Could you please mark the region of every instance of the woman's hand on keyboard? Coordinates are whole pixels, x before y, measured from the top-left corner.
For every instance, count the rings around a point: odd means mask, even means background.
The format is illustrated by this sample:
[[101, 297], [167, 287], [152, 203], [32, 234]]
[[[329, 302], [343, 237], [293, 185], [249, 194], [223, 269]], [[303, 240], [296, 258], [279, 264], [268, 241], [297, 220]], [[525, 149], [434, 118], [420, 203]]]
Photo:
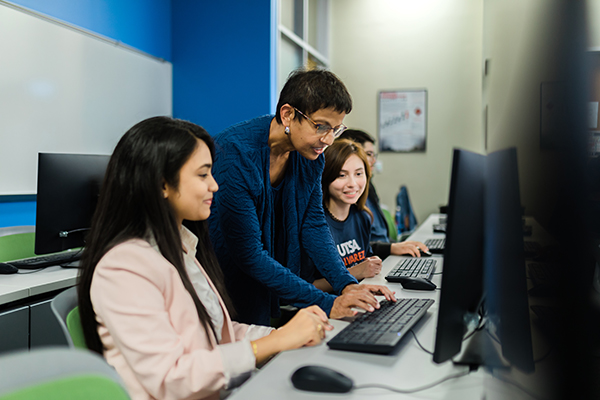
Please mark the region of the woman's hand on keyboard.
[[402, 242], [394, 243], [391, 246], [391, 255], [409, 255], [415, 257], [420, 257], [421, 255], [419, 249], [425, 251], [429, 250], [427, 246], [423, 243], [416, 241], [406, 241]]
[[336, 298], [330, 313], [330, 318], [337, 319], [356, 315], [358, 313], [352, 308], [360, 308], [366, 311], [371, 312], [380, 307], [378, 300], [375, 297], [375, 295], [381, 295], [385, 296], [387, 300], [396, 301], [394, 294], [389, 288], [379, 285], [362, 285], [352, 284], [345, 287], [341, 295]]

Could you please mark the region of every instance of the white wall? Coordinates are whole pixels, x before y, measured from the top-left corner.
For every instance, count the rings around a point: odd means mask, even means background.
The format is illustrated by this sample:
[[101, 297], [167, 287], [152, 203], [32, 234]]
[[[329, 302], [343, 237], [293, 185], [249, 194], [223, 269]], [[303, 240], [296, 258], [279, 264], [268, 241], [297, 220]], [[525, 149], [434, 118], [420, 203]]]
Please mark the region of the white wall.
[[586, 0], [587, 11], [587, 15], [589, 35], [589, 46], [596, 51], [600, 51], [600, 23], [597, 21], [600, 21], [600, 0]]
[[482, 114], [482, 43], [483, 1], [468, 0], [332, 0], [331, 68], [346, 84], [353, 97], [354, 109], [345, 119], [346, 126], [364, 130], [377, 137], [377, 91], [388, 89], [426, 88], [428, 92], [428, 106], [427, 151], [423, 153], [382, 153], [379, 159], [383, 164], [383, 172], [375, 176], [375, 183], [382, 202], [393, 208], [400, 185], [406, 184], [419, 222], [423, 222], [427, 215], [439, 211], [439, 206], [447, 203], [449, 187], [452, 147], [458, 147], [483, 153]]
[[[419, 222], [447, 201], [448, 195], [452, 148], [457, 147], [483, 153], [516, 146], [518, 154], [521, 200], [527, 214], [535, 216], [541, 224], [551, 219], [557, 205], [551, 199], [557, 199], [556, 178], [562, 174], [556, 151], [540, 148], [540, 87], [543, 82], [558, 82], [565, 77], [559, 68], [573, 59], [566, 56], [573, 45], [564, 30], [565, 7], [573, 5], [564, 0], [332, 0], [331, 68], [347, 85], [353, 97], [354, 109], [346, 119], [346, 125], [377, 135], [377, 92], [385, 89], [424, 88], [428, 89], [428, 115], [427, 151], [423, 153], [380, 153], [384, 171], [374, 177], [382, 202], [393, 208], [400, 184], [406, 184]], [[600, 0], [586, 0], [591, 47], [600, 45], [600, 11]]]
[[561, 30], [564, 19], [563, 8], [565, 0], [484, 0], [484, 58], [489, 59], [489, 73], [484, 79], [484, 105], [488, 105], [488, 152], [516, 146], [518, 155], [521, 202], [527, 214], [535, 216], [539, 222], [546, 224], [555, 211], [557, 195], [555, 185], [560, 169], [555, 150], [540, 148], [540, 119], [542, 105], [540, 99], [541, 84], [562, 81], [562, 72], [559, 68], [563, 57], [562, 41], [566, 37]]

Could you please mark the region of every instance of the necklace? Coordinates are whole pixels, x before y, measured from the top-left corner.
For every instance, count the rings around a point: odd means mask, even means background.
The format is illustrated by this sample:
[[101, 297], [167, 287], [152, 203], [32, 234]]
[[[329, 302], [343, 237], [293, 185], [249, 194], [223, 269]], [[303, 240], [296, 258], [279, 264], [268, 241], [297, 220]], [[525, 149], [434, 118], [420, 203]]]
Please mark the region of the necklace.
[[[331, 212], [325, 205], [324, 208], [327, 213], [334, 221], [341, 222], [345, 222], [345, 218], [344, 220], [341, 220], [335, 217]], [[347, 217], [346, 218], [347, 220]]]

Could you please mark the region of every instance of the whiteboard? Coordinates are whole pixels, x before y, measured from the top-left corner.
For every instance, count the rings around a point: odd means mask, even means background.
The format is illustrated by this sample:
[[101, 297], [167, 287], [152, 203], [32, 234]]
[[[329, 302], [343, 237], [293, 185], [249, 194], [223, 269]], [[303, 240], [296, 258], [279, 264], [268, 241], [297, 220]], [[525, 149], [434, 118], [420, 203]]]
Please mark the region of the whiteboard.
[[148, 117], [159, 115], [172, 115], [172, 63], [149, 57], [60, 25], [8, 7], [0, 5], [0, 195], [36, 194], [37, 152], [79, 153], [84, 154], [111, 154], [119, 138], [134, 124]]

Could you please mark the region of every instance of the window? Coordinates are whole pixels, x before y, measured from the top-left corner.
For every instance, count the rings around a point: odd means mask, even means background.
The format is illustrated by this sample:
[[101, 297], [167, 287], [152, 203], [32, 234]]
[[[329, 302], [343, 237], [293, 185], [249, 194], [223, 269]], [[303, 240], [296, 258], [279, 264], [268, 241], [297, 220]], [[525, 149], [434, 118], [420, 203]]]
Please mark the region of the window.
[[278, 61], [277, 70], [277, 94], [285, 83], [290, 72], [299, 67], [306, 66], [310, 68], [320, 67], [329, 68], [329, 0], [279, 0], [278, 34], [277, 57]]

